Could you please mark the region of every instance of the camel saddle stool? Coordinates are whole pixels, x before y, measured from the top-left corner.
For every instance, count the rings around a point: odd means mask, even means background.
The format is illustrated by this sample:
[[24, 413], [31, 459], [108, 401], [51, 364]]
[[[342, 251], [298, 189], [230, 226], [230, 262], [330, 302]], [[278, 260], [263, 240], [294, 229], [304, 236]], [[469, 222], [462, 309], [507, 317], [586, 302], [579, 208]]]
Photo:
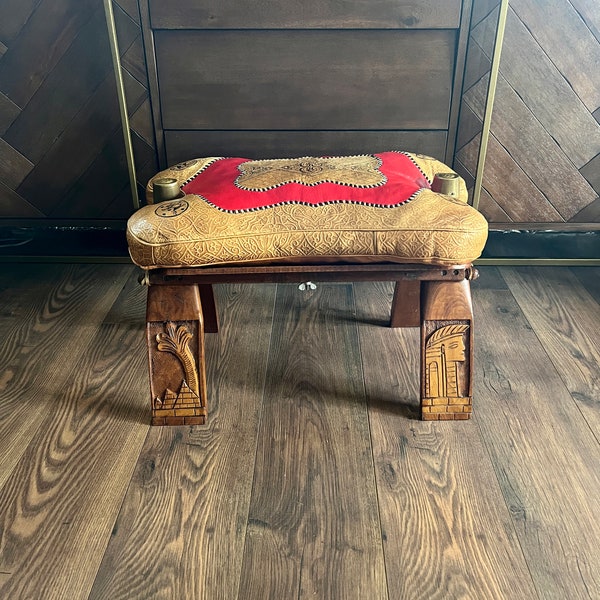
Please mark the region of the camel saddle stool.
[[468, 203], [465, 182], [443, 163], [423, 155], [394, 151], [367, 155], [256, 160], [218, 157], [200, 158], [184, 162], [157, 174], [147, 185], [148, 204], [130, 216], [127, 229], [130, 256], [145, 272], [144, 281], [148, 285], [147, 324], [152, 416], [152, 425], [205, 424], [207, 416], [207, 397], [204, 334], [219, 330], [212, 284], [234, 282], [395, 281], [390, 327], [421, 327], [420, 407], [423, 420], [469, 419], [472, 409], [473, 355], [473, 316], [469, 282], [476, 274], [471, 263], [480, 256], [487, 238], [487, 223], [481, 214]]

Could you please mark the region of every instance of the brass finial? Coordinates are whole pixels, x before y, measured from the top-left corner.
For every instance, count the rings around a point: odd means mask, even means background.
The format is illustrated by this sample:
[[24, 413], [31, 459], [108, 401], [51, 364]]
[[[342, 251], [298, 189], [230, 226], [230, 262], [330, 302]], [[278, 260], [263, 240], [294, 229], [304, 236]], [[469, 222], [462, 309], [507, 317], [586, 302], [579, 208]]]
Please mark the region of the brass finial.
[[459, 193], [459, 177], [456, 173], [450, 172], [445, 173], [436, 173], [431, 187], [432, 191], [442, 194], [457, 197]]
[[175, 199], [180, 196], [181, 191], [179, 185], [178, 180], [174, 178], [167, 177], [156, 179], [152, 182], [153, 186], [153, 195], [154, 203]]

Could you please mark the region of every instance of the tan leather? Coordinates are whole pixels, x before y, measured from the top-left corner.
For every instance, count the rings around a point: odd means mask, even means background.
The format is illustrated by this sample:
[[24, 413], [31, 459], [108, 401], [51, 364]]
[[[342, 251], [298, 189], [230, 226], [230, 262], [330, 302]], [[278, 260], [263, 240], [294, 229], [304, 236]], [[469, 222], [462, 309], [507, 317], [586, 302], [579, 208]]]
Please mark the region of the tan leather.
[[[384, 208], [351, 204], [331, 204], [319, 206], [288, 204], [245, 213], [231, 213], [220, 211], [195, 195], [143, 207], [132, 216], [128, 223], [127, 235], [131, 257], [135, 263], [144, 268], [175, 267], [193, 267], [216, 264], [269, 262], [290, 259], [316, 260], [320, 257], [336, 257], [348, 261], [387, 261], [449, 265], [470, 263], [480, 256], [487, 238], [487, 223], [479, 212], [466, 203], [467, 195], [465, 184], [461, 178], [458, 198], [438, 194], [428, 189], [421, 190], [413, 200], [401, 206]], [[148, 199], [152, 203], [152, 181], [159, 177], [175, 177], [182, 184], [194, 176], [210, 159], [195, 159], [157, 174], [147, 187]], [[447, 166], [431, 158], [414, 155], [414, 159], [431, 182], [436, 172], [452, 171]]]

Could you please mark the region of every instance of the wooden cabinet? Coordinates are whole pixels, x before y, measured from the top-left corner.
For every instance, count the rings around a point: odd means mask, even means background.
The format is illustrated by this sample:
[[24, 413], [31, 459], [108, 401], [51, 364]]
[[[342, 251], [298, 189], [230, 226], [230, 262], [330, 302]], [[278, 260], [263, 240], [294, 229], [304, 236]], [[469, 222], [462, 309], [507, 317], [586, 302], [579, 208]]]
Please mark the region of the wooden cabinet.
[[254, 3], [244, 11], [235, 1], [208, 1], [177, 0], [167, 3], [156, 1], [144, 2], [146, 37], [154, 43], [146, 45], [148, 63], [156, 65], [153, 103], [159, 138], [164, 144], [163, 163], [173, 163], [198, 155], [241, 155], [256, 158], [330, 153], [341, 154], [368, 152], [399, 148], [452, 159], [457, 118], [456, 90], [460, 90], [467, 32], [459, 26], [468, 22], [470, 2], [455, 0], [439, 3], [429, 1], [385, 0], [369, 3], [357, 1], [340, 2], [311, 0], [305, 3], [265, 1]]

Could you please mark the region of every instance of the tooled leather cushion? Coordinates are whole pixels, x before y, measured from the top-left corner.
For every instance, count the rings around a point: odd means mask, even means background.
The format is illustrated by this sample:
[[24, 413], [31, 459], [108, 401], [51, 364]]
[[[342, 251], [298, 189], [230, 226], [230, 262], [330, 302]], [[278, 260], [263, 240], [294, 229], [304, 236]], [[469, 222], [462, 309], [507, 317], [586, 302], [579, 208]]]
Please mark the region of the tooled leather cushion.
[[127, 233], [131, 258], [142, 268], [191, 267], [217, 264], [273, 261], [335, 259], [351, 261], [392, 261], [446, 265], [470, 263], [480, 255], [487, 237], [487, 223], [480, 213], [466, 203], [467, 191], [461, 178], [457, 198], [438, 194], [430, 189], [435, 173], [452, 171], [434, 158], [403, 152], [386, 152], [378, 154], [343, 157], [306, 157], [298, 159], [255, 160], [215, 157], [190, 160], [161, 172], [150, 181], [147, 189], [148, 201], [152, 203], [153, 181], [160, 177], [175, 177], [182, 188], [182, 197], [140, 209], [129, 219]]

